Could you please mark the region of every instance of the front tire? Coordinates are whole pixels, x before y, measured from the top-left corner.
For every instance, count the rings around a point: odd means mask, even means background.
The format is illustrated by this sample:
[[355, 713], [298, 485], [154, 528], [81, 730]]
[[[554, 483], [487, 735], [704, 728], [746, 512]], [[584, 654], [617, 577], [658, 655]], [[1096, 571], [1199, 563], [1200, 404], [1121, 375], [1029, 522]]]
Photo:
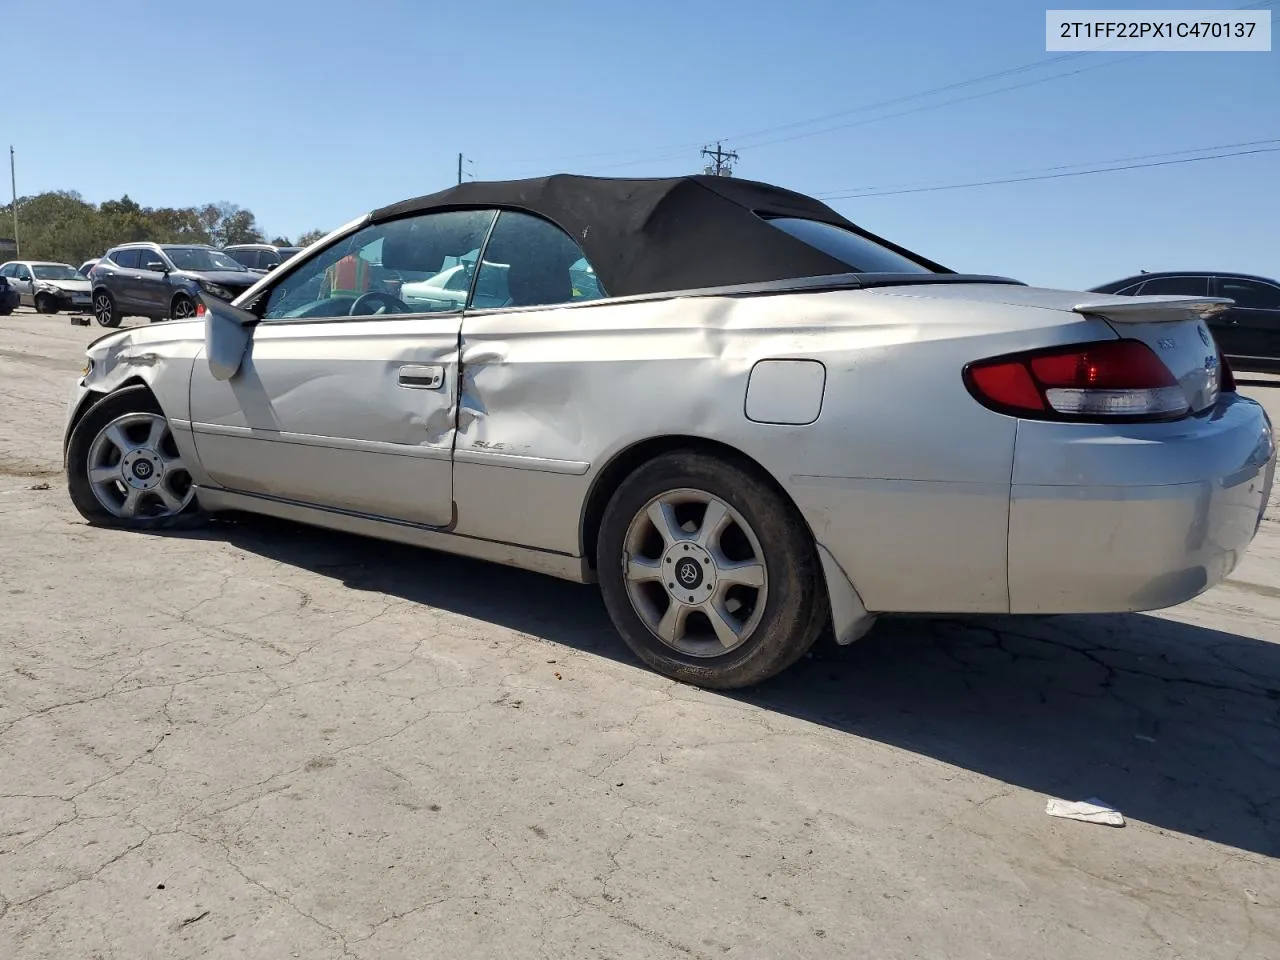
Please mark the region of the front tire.
[[635, 654], [655, 671], [678, 681], [712, 689], [733, 689], [756, 685], [790, 667], [813, 645], [828, 617], [828, 601], [813, 540], [800, 513], [753, 466], [688, 450], [662, 455], [639, 468], [621, 484], [606, 508], [597, 543], [597, 563], [603, 599], [618, 631]]
[[56, 314], [59, 309], [58, 302], [52, 297], [47, 294], [42, 293], [35, 298], [34, 305], [37, 312], [43, 314]]
[[138, 530], [150, 530], [192, 526], [204, 519], [196, 500], [193, 479], [175, 443], [169, 423], [148, 388], [141, 386], [125, 388], [100, 400], [88, 410], [72, 432], [68, 446], [67, 461], [68, 492], [76, 509], [92, 524]]
[[195, 303], [191, 298], [184, 294], [180, 294], [174, 297], [171, 306], [169, 319], [176, 320], [184, 320], [195, 316], [196, 310]]
[[97, 322], [100, 326], [113, 328], [119, 326], [122, 318], [118, 312], [113, 297], [105, 290], [98, 290], [94, 296], [94, 312]]

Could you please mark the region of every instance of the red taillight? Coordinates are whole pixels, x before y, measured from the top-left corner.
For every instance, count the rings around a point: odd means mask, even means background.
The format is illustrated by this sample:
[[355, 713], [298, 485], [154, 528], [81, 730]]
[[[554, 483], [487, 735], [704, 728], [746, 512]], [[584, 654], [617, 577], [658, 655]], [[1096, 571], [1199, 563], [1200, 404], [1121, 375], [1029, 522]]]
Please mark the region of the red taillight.
[[201, 299], [197, 299], [195, 311], [195, 316], [199, 318], [205, 317], [207, 307]]
[[965, 382], [973, 396], [990, 409], [1016, 416], [1041, 419], [1110, 420], [1123, 419], [1166, 419], [1184, 416], [1190, 410], [1185, 394], [1170, 370], [1149, 347], [1137, 340], [1115, 340], [1016, 354], [970, 363], [964, 371]]

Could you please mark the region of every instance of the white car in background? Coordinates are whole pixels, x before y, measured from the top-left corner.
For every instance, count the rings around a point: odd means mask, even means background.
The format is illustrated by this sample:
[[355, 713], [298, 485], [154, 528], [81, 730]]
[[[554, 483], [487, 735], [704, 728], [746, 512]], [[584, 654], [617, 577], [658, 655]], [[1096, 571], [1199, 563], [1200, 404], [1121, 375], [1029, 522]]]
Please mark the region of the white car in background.
[[33, 306], [39, 313], [56, 313], [60, 310], [88, 310], [90, 305], [91, 282], [74, 267], [67, 263], [38, 261], [11, 261], [0, 266], [0, 275], [7, 278], [11, 287], [19, 293], [21, 305]]
[[413, 282], [405, 282], [400, 286], [399, 298], [410, 306], [418, 306], [431, 311], [446, 309], [462, 309], [467, 299], [474, 266], [473, 262], [460, 262], [424, 280]]

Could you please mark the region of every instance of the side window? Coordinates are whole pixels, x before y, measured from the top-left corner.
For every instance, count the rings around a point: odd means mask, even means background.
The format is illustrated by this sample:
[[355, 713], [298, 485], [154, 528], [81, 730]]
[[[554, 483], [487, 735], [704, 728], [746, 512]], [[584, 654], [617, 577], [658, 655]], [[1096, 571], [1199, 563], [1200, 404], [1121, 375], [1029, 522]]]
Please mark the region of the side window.
[[123, 268], [135, 269], [139, 266], [140, 252], [139, 248], [131, 248], [127, 249], [117, 250], [109, 254], [109, 258], [119, 266]]
[[162, 257], [157, 251], [147, 248], [142, 248], [138, 250], [139, 260], [139, 264], [142, 269], [155, 272], [163, 271], [166, 265]]
[[490, 237], [479, 271], [472, 306], [476, 308], [547, 305], [597, 299], [607, 296], [594, 271], [575, 242], [561, 229], [548, 221], [522, 212], [502, 211]]
[[278, 266], [281, 260], [278, 254], [273, 251], [265, 250], [255, 252], [256, 262], [252, 264], [247, 263], [244, 265], [264, 269], [274, 266]]
[[28, 268], [23, 264], [17, 264], [15, 267], [14, 278], [25, 281], [31, 279], [31, 274]]
[[1164, 277], [1149, 280], [1142, 286], [1141, 295], [1176, 295], [1205, 296], [1208, 291], [1208, 277], [1178, 276], [1180, 277]]
[[262, 316], [263, 320], [291, 320], [435, 312], [455, 312], [464, 309], [469, 282], [451, 289], [447, 272], [461, 264], [474, 262], [495, 215], [493, 210], [464, 210], [423, 214], [365, 227], [330, 246], [289, 272], [269, 293]]
[[238, 249], [240, 250], [224, 250], [228, 255], [247, 268], [254, 268], [258, 266], [258, 251], [252, 250]]
[[1233, 299], [1236, 307], [1258, 309], [1280, 309], [1280, 289], [1260, 282], [1242, 279], [1219, 278], [1221, 296]]
[[10, 263], [0, 266], [0, 276], [5, 277], [10, 277], [14, 275], [13, 271], [17, 265]]

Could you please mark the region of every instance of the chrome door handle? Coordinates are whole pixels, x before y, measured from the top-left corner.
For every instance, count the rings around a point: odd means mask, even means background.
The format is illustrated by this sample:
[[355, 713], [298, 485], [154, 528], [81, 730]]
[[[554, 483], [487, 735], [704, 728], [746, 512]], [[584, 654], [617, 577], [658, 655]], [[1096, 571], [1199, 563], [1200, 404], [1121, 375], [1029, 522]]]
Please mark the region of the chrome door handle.
[[439, 389], [444, 383], [444, 367], [437, 365], [406, 365], [400, 367], [398, 373], [398, 384], [402, 387], [413, 389]]

